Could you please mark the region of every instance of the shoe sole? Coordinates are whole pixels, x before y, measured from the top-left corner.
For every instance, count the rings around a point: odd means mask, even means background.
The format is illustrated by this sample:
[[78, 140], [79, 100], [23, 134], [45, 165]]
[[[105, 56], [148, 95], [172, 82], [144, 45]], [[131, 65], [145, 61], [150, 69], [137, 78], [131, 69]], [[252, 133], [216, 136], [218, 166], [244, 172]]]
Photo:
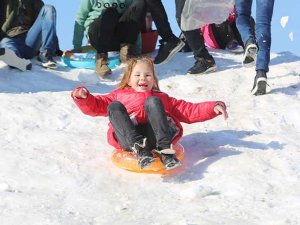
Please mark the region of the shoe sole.
[[[147, 168], [151, 166], [155, 160], [153, 157], [147, 157], [143, 158], [139, 163], [139, 166], [142, 170]], [[141, 166], [141, 165], [144, 160], [150, 160], [149, 163], [143, 166]]]
[[178, 162], [174, 164], [172, 166], [168, 166], [173, 163], [172, 162], [166, 165], [165, 164], [165, 169], [168, 170], [174, 169], [182, 165], [179, 160]]
[[258, 78], [256, 84], [255, 88], [251, 91], [252, 94], [256, 96], [262, 95], [266, 94], [267, 80], [266, 78], [262, 77], [260, 78]]
[[214, 72], [217, 70], [217, 66], [215, 65], [212, 67], [211, 67], [203, 72], [199, 73], [191, 73], [187, 72], [186, 75], [202, 75]]
[[53, 69], [53, 70], [57, 69], [57, 65], [55, 65], [52, 63], [47, 63], [49, 62], [45, 63], [40, 62], [42, 61], [37, 60], [37, 64], [43, 67], [44, 68], [49, 69]]
[[258, 51], [257, 45], [253, 44], [251, 44], [246, 48], [245, 53], [243, 58], [242, 65], [245, 67], [250, 67], [254, 65], [256, 59], [257, 49]]
[[8, 65], [12, 67], [16, 68], [22, 71], [30, 70], [32, 66], [31, 61], [29, 60], [18, 57], [13, 51], [7, 48], [0, 48], [0, 60], [4, 62]]
[[165, 60], [160, 63], [155, 63], [156, 65], [160, 65], [168, 63], [172, 57], [182, 49], [185, 45], [185, 43], [184, 42], [180, 40], [180, 43], [173, 49]]
[[241, 48], [232, 49], [226, 48], [227, 51], [232, 53], [235, 54], [240, 54], [244, 52], [244, 50], [241, 46]]
[[57, 69], [57, 65], [52, 63], [41, 63], [41, 64], [44, 68], [53, 69]]

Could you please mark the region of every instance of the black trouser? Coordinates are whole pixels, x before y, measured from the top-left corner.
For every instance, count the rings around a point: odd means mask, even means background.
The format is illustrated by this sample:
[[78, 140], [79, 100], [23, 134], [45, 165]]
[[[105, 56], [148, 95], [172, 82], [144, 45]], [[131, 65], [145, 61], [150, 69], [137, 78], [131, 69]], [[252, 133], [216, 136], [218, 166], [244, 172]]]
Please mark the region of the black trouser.
[[[199, 58], [212, 58], [212, 57], [207, 50], [205, 44], [203, 36], [200, 29], [194, 29], [196, 30], [186, 31], [182, 31], [185, 36], [187, 42], [193, 52], [194, 56], [196, 60]], [[176, 6], [176, 19], [179, 26], [181, 29], [181, 17], [182, 11], [184, 7], [186, 0], [175, 0]]]
[[146, 101], [144, 105], [145, 110], [147, 118], [147, 124], [140, 124], [136, 126], [134, 124], [130, 118], [123, 104], [117, 101], [112, 102], [108, 107], [108, 111], [109, 119], [114, 129], [115, 135], [119, 143], [124, 150], [131, 151], [135, 143], [141, 143], [145, 136], [150, 149], [166, 149], [170, 148], [172, 138], [175, 132], [174, 133], [169, 125], [165, 111], [163, 105], [161, 101], [158, 97], [149, 97]]
[[231, 25], [228, 20], [227, 20], [220, 24], [211, 23], [211, 30], [212, 28], [213, 35], [220, 49], [225, 49], [228, 43], [234, 39], [236, 39], [237, 40], [239, 44], [243, 46], [239, 33], [234, 33], [234, 31], [231, 26]]
[[[238, 41], [239, 45], [244, 46], [241, 36], [236, 26], [236, 23], [230, 24], [231, 23], [227, 20], [220, 24], [211, 24], [213, 34], [216, 40], [216, 41], [221, 49], [225, 49], [228, 43], [234, 39]], [[255, 26], [255, 22], [252, 16], [250, 20], [251, 30], [252, 34], [254, 35]]]
[[150, 13], [151, 13], [152, 17], [157, 29], [158, 33], [164, 41], [167, 41], [171, 39], [174, 35], [170, 26], [166, 12], [161, 0], [145, 0], [146, 2], [147, 8]]
[[122, 43], [135, 44], [141, 28], [142, 24], [145, 19], [146, 9], [144, 0], [134, 0], [134, 1], [125, 12], [121, 16], [115, 8], [108, 8], [89, 26], [88, 32], [89, 40], [92, 46], [96, 49], [98, 53], [106, 53], [109, 51], [115, 51], [120, 49], [120, 44]]

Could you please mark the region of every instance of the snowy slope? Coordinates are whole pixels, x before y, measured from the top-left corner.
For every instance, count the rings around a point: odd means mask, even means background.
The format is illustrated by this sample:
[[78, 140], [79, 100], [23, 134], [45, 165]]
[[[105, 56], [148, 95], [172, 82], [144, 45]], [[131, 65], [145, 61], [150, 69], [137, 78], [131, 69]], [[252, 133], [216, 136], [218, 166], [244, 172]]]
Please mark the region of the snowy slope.
[[221, 117], [202, 123], [188, 125], [184, 123], [184, 136], [181, 141], [186, 151], [184, 165], [181, 172], [167, 176], [132, 173], [120, 169], [114, 166], [110, 159], [113, 149], [106, 141], [106, 134], [108, 119], [103, 117], [89, 117], [81, 113], [71, 100], [70, 93], [73, 88], [80, 85], [85, 85], [95, 94], [107, 93], [116, 88], [123, 68], [115, 69], [110, 79], [100, 80], [89, 70], [62, 68], [58, 71], [47, 71], [34, 64], [33, 71], [21, 72], [9, 68], [0, 62], [0, 221], [1, 225], [128, 225], [216, 225], [220, 224], [241, 225], [293, 225], [300, 224], [300, 74], [300, 58], [288, 52], [272, 55], [268, 82], [272, 90], [270, 94], [256, 97], [250, 94], [254, 77], [254, 68], [242, 68], [240, 64], [241, 55], [233, 55], [223, 51], [212, 51], [218, 66], [218, 72], [201, 76], [189, 76], [183, 75], [194, 62], [191, 53], [179, 53], [167, 64], [156, 67], [160, 80], [161, 89], [172, 96], [194, 102], [213, 100], [224, 100], [228, 106], [229, 119], [225, 121]]

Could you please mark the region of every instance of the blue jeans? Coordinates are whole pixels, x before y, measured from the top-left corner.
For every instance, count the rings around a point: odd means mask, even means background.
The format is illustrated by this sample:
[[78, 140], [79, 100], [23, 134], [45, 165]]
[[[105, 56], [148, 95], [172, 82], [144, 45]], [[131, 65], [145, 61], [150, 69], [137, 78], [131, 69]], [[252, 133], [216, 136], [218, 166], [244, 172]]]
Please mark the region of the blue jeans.
[[38, 16], [36, 20], [32, 26], [27, 33], [14, 37], [6, 37], [2, 39], [0, 43], [0, 47], [8, 48], [15, 52], [18, 57], [22, 58], [31, 59], [36, 55], [38, 51], [43, 52], [48, 51], [53, 56], [58, 47], [58, 42], [56, 34], [56, 11], [54, 7], [50, 5], [44, 5], [40, 11]]
[[[275, 0], [256, 0], [256, 20], [255, 31], [256, 40], [258, 47], [258, 51], [256, 61], [256, 70], [265, 70], [267, 73], [269, 70], [270, 55], [271, 41], [271, 22], [273, 13], [274, 3]], [[251, 31], [251, 27], [250, 22], [251, 14], [252, 0], [235, 0], [237, 16], [236, 20], [236, 24], [241, 36], [244, 43], [250, 38], [252, 38], [255, 40], [253, 33]]]

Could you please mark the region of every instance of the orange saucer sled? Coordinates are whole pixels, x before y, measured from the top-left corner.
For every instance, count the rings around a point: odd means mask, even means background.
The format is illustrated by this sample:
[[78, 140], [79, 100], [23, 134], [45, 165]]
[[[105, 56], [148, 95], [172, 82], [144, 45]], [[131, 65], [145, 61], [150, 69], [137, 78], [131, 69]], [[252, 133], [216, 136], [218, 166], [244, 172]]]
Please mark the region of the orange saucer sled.
[[[144, 169], [140, 169], [138, 165], [136, 157], [130, 152], [126, 151], [122, 149], [116, 149], [113, 153], [112, 157], [112, 161], [117, 167], [134, 172], [145, 173], [163, 174], [167, 172], [164, 167], [158, 156], [155, 155], [155, 161], [148, 167]], [[176, 152], [176, 157], [182, 162], [184, 158], [184, 150], [183, 146], [177, 143], [177, 144], [173, 146], [173, 147]]]

